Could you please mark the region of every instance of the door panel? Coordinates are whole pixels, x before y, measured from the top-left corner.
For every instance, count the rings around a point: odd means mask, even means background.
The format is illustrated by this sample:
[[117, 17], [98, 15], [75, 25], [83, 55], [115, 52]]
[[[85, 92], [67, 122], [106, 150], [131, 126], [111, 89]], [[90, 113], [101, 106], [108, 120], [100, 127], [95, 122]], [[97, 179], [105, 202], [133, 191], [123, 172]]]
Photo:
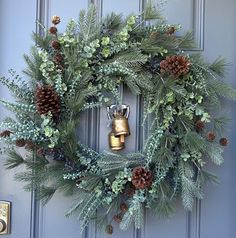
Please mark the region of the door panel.
[[[224, 155], [225, 161], [222, 167], [214, 167], [214, 172], [220, 177], [220, 184], [217, 186], [209, 186], [204, 190], [206, 191], [205, 198], [202, 202], [201, 217], [201, 229], [200, 233], [201, 237], [235, 237], [235, 216], [236, 208], [235, 203], [236, 199], [235, 180], [236, 180], [235, 175], [236, 164], [235, 155], [236, 142], [235, 125], [236, 111], [235, 102], [226, 102], [222, 108], [222, 114], [227, 116], [232, 119], [230, 123], [227, 132], [230, 141], [230, 145], [226, 149]], [[226, 80], [236, 89], [236, 83], [235, 79], [236, 71], [236, 49], [235, 45], [236, 39], [236, 29], [232, 26], [236, 21], [236, 17], [235, 13], [236, 9], [236, 2], [233, 0], [228, 0], [223, 2], [219, 0], [210, 0], [205, 3], [206, 20], [205, 21], [205, 40], [204, 55], [209, 61], [219, 56], [224, 56], [229, 64]]]
[[138, 13], [140, 8], [141, 1], [131, 1], [121, 0], [117, 1], [103, 0], [102, 3], [102, 13], [105, 17], [106, 14], [113, 12], [112, 11], [116, 13], [121, 13], [125, 16], [126, 15], [128, 15], [132, 13]]
[[[0, 0], [0, 24], [1, 28], [0, 37], [0, 76], [7, 75], [8, 69], [13, 68], [20, 74], [25, 65], [22, 59], [22, 54], [28, 52], [29, 52], [29, 47], [31, 43], [31, 32], [35, 29], [36, 9], [36, 1], [32, 0], [24, 0], [20, 1], [8, 0]], [[31, 211], [31, 194], [23, 191], [22, 185], [14, 181], [14, 171], [5, 171], [3, 164], [4, 164], [4, 158], [1, 154], [0, 159], [0, 200], [7, 200], [12, 202], [12, 231], [11, 235], [7, 235], [4, 237], [12, 237], [23, 238], [30, 237]], [[5, 99], [12, 100], [12, 98], [7, 91], [5, 87], [1, 86], [0, 89], [0, 97]], [[2, 121], [4, 117], [11, 114], [0, 105], [0, 120]], [[25, 6], [27, 11], [22, 11], [24, 10], [23, 6]]]
[[[39, 212], [34, 215], [38, 216], [40, 221], [38, 229], [39, 233], [39, 238], [54, 237], [58, 237], [64, 238], [69, 236], [76, 237], [81, 237], [80, 230], [80, 225], [75, 217], [66, 218], [65, 215], [66, 211], [75, 203], [75, 197], [65, 197], [60, 193], [56, 193], [49, 203], [43, 207], [40, 203], [40, 208]], [[42, 15], [46, 16], [40, 21], [48, 27], [51, 25], [51, 16], [56, 15], [61, 16], [61, 22], [58, 26], [58, 31], [63, 33], [69, 20], [78, 18], [80, 10], [85, 9], [86, 11], [88, 4], [88, 0], [82, 0], [78, 1], [74, 0], [70, 1], [64, 1], [52, 0], [50, 1], [44, 1], [43, 8], [40, 10], [45, 13]], [[88, 119], [88, 115], [84, 114], [81, 119], [81, 123], [79, 127], [77, 132], [79, 137], [83, 143], [87, 143], [87, 136], [85, 136], [89, 134], [87, 123], [85, 123]]]
[[[234, 188], [236, 161], [234, 157], [236, 144], [233, 124], [232, 120], [228, 134], [231, 142], [225, 153], [225, 164], [219, 168], [209, 166], [210, 170], [218, 174], [222, 182], [217, 186], [210, 185], [205, 187], [205, 199], [201, 202], [197, 200], [192, 213], [185, 212], [179, 200], [176, 207], [176, 214], [170, 219], [158, 219], [148, 211], [145, 217], [145, 224], [143, 229], [137, 231], [132, 228], [125, 232], [120, 231], [115, 225], [113, 237], [133, 238], [149, 238], [154, 237], [171, 238], [175, 237], [182, 238], [207, 238], [211, 237], [220, 238], [234, 238], [234, 215], [236, 211], [235, 203], [236, 195]], [[58, 27], [61, 32], [65, 29], [66, 24], [70, 18], [77, 18], [79, 10], [88, 8], [89, 1], [95, 3], [99, 12], [99, 16], [103, 16], [112, 11], [121, 13], [125, 16], [132, 12], [137, 13], [142, 11], [145, 0], [135, 0], [131, 1], [123, 0], [73, 0], [69, 1], [47, 0], [23, 0], [19, 1], [9, 0], [0, 0], [0, 24], [1, 28], [0, 43], [0, 75], [6, 75], [7, 70], [11, 67], [19, 71], [24, 68], [21, 55], [28, 51], [31, 44], [30, 34], [35, 28], [34, 20], [37, 16], [41, 22], [49, 27], [51, 15], [61, 15], [62, 22]], [[168, 0], [163, 12], [170, 23], [180, 23], [183, 27], [181, 34], [188, 30], [193, 31], [198, 46], [192, 50], [202, 50], [207, 60], [212, 60], [222, 54], [231, 64], [227, 77], [230, 83], [236, 88], [236, 83], [233, 79], [236, 73], [236, 57], [235, 53], [236, 31], [234, 24], [236, 20], [236, 2], [232, 0], [223, 1], [217, 0]], [[80, 235], [80, 226], [75, 217], [65, 218], [64, 213], [72, 205], [75, 198], [68, 198], [58, 194], [44, 207], [37, 203], [31, 194], [23, 192], [21, 184], [13, 182], [14, 172], [6, 172], [3, 167], [3, 160], [0, 160], [0, 199], [5, 199], [13, 202], [12, 234], [5, 237], [18, 238], [52, 238], [81, 237], [86, 238], [99, 237], [108, 237], [97, 229], [96, 224], [91, 223], [84, 233]], [[108, 149], [107, 136], [110, 130], [106, 113], [106, 107], [99, 110], [93, 110], [83, 115], [77, 133], [81, 141], [101, 152]], [[125, 151], [138, 151], [143, 145], [143, 129], [140, 125], [140, 114], [142, 110], [142, 104], [140, 98], [133, 95], [125, 87], [121, 91], [123, 98], [123, 103], [131, 106], [131, 112], [129, 120], [131, 132], [131, 136], [127, 138]], [[226, 102], [222, 112], [232, 118], [236, 117], [236, 110], [232, 103]], [[12, 99], [6, 89], [1, 87], [0, 92], [1, 97]], [[1, 107], [0, 119], [9, 114]]]
[[46, 14], [47, 12], [46, 18], [49, 24], [50, 24], [51, 16], [56, 15], [60, 16], [61, 18], [61, 22], [58, 26], [58, 30], [62, 32], [65, 28], [66, 25], [70, 19], [77, 19], [79, 15], [79, 11], [83, 9], [87, 10], [88, 2], [87, 0], [76, 0], [64, 1], [52, 0], [50, 1], [44, 1], [47, 3], [48, 7], [46, 5], [46, 10], [45, 8]]
[[196, 44], [196, 48], [192, 49], [195, 50], [203, 50], [204, 45], [204, 31], [205, 9], [205, 0], [168, 0], [166, 5], [164, 6], [163, 13], [167, 20], [170, 24], [180, 24], [182, 27], [179, 32], [178, 34], [182, 34], [187, 31], [189, 31], [193, 32], [195, 38]]
[[[194, 0], [181, 0], [183, 1], [175, 0], [170, 0], [165, 7], [164, 12], [163, 10], [164, 15], [168, 20], [168, 22], [172, 23], [181, 24], [184, 30], [189, 29], [191, 29], [193, 24], [193, 12]], [[173, 14], [173, 9], [178, 9], [178, 14]]]

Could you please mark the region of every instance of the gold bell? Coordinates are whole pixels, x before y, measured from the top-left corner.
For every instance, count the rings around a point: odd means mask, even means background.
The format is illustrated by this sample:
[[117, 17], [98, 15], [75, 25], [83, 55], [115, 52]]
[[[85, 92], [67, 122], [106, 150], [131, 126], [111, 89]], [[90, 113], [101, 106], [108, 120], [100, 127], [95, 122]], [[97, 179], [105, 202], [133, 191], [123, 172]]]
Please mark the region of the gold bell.
[[114, 151], [118, 151], [124, 149], [125, 145], [124, 142], [122, 143], [119, 136], [117, 137], [116, 137], [114, 132], [112, 132], [114, 131], [110, 132], [108, 136], [109, 138], [109, 144], [110, 148]]
[[130, 134], [130, 132], [128, 120], [125, 116], [118, 112], [113, 116], [115, 116], [112, 123], [112, 131], [114, 132], [114, 136], [120, 138], [121, 143], [124, 143], [125, 141], [125, 137], [129, 136]]
[[109, 144], [111, 149], [115, 151], [121, 150], [125, 148], [125, 137], [130, 135], [130, 131], [129, 126], [128, 119], [130, 111], [130, 107], [126, 105], [118, 105], [120, 106], [114, 105], [110, 105], [112, 106], [107, 107], [107, 111], [108, 119], [113, 122], [112, 123], [112, 130], [109, 134]]

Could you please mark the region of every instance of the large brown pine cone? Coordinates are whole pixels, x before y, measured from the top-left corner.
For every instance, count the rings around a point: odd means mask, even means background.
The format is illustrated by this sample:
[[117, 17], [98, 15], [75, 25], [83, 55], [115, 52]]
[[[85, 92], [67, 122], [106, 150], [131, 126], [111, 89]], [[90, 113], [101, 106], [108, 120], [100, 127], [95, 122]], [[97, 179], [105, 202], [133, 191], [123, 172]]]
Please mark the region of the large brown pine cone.
[[153, 177], [152, 172], [142, 167], [137, 167], [133, 169], [132, 176], [132, 180], [131, 180], [133, 185], [134, 185], [136, 189], [144, 189], [150, 187], [152, 185]]
[[163, 73], [168, 73], [172, 74], [175, 78], [177, 78], [188, 73], [190, 68], [190, 63], [186, 57], [184, 56], [178, 55], [174, 55], [172, 56], [167, 56], [165, 60], [162, 60], [160, 64], [162, 74]]
[[47, 115], [50, 111], [52, 115], [55, 119], [58, 116], [61, 110], [60, 99], [58, 95], [52, 86], [47, 85], [43, 86], [37, 87], [35, 95], [36, 99], [36, 104], [37, 112], [41, 115]]

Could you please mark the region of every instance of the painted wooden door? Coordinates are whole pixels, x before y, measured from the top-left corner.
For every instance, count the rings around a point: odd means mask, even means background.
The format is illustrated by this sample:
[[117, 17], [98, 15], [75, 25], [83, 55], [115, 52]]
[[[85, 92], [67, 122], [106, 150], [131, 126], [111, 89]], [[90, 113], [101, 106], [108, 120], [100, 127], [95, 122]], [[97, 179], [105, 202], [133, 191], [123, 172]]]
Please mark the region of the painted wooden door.
[[[158, 219], [149, 213], [145, 214], [145, 224], [142, 230], [131, 229], [125, 232], [120, 232], [116, 226], [113, 238], [150, 238], [154, 237], [169, 238], [230, 238], [235, 237], [234, 227], [236, 210], [235, 202], [236, 198], [235, 185], [236, 177], [235, 173], [236, 165], [235, 153], [236, 143], [234, 120], [232, 120], [228, 134], [230, 141], [230, 145], [225, 153], [225, 164], [220, 168], [213, 167], [209, 168], [220, 176], [222, 182], [217, 186], [206, 186], [205, 191], [205, 200], [196, 202], [193, 213], [186, 213], [181, 206], [180, 201], [177, 207], [177, 213], [168, 220]], [[62, 22], [59, 27], [61, 31], [65, 28], [65, 23], [71, 18], [77, 18], [79, 10], [88, 8], [89, 1], [96, 4], [100, 17], [112, 11], [126, 15], [132, 12], [136, 13], [142, 11], [146, 0], [66, 0], [0, 0], [0, 75], [6, 75], [8, 69], [13, 68], [19, 72], [25, 67], [22, 57], [23, 53], [28, 52], [31, 44], [30, 36], [31, 32], [37, 30], [35, 21], [39, 20], [48, 26], [50, 22], [50, 17], [55, 14], [61, 16]], [[73, 201], [73, 198], [66, 198], [58, 193], [44, 208], [35, 199], [35, 194], [23, 192], [21, 184], [14, 182], [14, 172], [5, 171], [3, 167], [4, 159], [1, 155], [0, 164], [0, 200], [7, 200], [12, 201], [12, 233], [4, 237], [17, 238], [65, 238], [69, 237], [98, 238], [107, 236], [97, 229], [96, 224], [90, 224], [83, 234], [80, 234], [80, 227], [75, 218], [65, 218], [64, 213]], [[192, 30], [196, 38], [197, 46], [193, 51], [202, 51], [208, 61], [221, 55], [226, 58], [231, 64], [227, 78], [236, 89], [236, 83], [234, 79], [236, 74], [236, 30], [235, 26], [236, 18], [236, 0], [168, 0], [163, 12], [167, 17], [169, 22], [183, 24], [183, 31]], [[84, 142], [100, 151], [108, 148], [106, 140], [102, 139], [106, 137], [108, 132], [105, 108], [98, 111], [92, 111], [84, 115], [83, 125], [79, 128]], [[127, 150], [133, 151], [141, 148], [144, 135], [139, 125], [142, 109], [139, 98], [133, 96], [124, 88], [123, 97], [124, 103], [129, 104], [131, 108], [130, 122], [132, 134], [127, 142]], [[235, 104], [227, 103], [221, 111], [234, 119], [236, 115]], [[0, 87], [0, 96], [12, 100], [5, 87]], [[10, 114], [4, 108], [0, 107], [0, 119]]]

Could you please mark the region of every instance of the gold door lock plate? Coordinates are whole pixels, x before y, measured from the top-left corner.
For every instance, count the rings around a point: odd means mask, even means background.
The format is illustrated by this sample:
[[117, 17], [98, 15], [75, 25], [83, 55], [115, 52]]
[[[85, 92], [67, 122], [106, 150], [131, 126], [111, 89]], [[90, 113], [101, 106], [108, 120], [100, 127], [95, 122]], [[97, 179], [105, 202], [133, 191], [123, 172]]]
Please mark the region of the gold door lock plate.
[[10, 217], [11, 207], [11, 203], [6, 201], [0, 201], [0, 235], [9, 234], [10, 232]]

